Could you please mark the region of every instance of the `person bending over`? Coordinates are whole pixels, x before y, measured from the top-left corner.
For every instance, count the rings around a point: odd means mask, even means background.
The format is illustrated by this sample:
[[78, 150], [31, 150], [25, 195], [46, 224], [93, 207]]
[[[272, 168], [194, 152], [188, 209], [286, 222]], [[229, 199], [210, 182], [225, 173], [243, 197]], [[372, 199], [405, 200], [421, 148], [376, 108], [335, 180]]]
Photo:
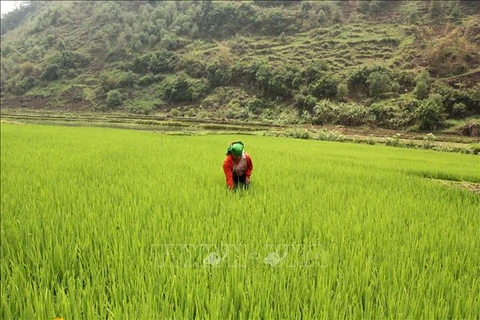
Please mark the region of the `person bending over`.
[[250, 177], [252, 173], [253, 169], [253, 164], [250, 156], [244, 150], [244, 144], [240, 141], [233, 141], [228, 147], [227, 151], [226, 156], [223, 163], [223, 168], [225, 175], [227, 186], [229, 190], [235, 189], [240, 186], [244, 188], [248, 188], [250, 184]]

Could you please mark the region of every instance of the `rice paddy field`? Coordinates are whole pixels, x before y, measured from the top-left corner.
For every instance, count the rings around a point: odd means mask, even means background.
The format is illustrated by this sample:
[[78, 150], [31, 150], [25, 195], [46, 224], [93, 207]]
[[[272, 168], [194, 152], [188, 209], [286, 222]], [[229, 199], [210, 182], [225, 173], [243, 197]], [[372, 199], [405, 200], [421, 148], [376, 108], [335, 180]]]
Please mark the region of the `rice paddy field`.
[[[480, 195], [471, 191], [439, 183], [439, 179], [480, 183], [480, 160], [478, 156], [378, 146], [254, 136], [212, 135], [187, 136], [102, 128], [1, 124], [1, 302], [0, 315], [2, 319], [228, 319], [478, 319], [480, 312]], [[254, 163], [251, 189], [232, 192], [226, 190], [222, 166], [227, 144], [236, 139], [242, 140]]]

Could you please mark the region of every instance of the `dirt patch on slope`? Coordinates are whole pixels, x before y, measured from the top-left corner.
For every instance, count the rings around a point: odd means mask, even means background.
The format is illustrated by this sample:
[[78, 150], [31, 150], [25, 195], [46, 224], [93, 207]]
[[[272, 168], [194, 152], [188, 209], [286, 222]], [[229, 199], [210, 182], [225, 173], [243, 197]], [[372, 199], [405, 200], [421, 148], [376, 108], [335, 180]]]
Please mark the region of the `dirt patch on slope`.
[[78, 111], [91, 109], [94, 104], [90, 101], [85, 99], [85, 95], [82, 88], [78, 86], [72, 86], [72, 87], [64, 91], [57, 97], [27, 96], [20, 96], [16, 97], [2, 98], [1, 103], [2, 109], [16, 109], [23, 108], [21, 109], [39, 110], [43, 109], [69, 111]]
[[2, 108], [13, 108], [11, 109], [20, 108], [25, 108], [32, 109], [36, 110], [45, 108], [51, 100], [41, 97], [11, 97], [13, 98], [6, 99], [2, 99]]

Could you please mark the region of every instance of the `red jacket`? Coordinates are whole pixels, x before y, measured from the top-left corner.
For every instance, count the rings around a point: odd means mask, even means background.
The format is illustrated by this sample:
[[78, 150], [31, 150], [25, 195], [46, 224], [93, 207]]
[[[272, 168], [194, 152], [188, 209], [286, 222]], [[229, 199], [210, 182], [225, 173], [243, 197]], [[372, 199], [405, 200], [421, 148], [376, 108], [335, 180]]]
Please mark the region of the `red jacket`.
[[[225, 158], [223, 164], [223, 169], [225, 174], [226, 182], [229, 188], [234, 188], [233, 173], [234, 159], [232, 155], [228, 154]], [[250, 157], [247, 153], [244, 153], [246, 161], [246, 169], [244, 173], [245, 177], [249, 179], [253, 170], [253, 165], [252, 161]]]

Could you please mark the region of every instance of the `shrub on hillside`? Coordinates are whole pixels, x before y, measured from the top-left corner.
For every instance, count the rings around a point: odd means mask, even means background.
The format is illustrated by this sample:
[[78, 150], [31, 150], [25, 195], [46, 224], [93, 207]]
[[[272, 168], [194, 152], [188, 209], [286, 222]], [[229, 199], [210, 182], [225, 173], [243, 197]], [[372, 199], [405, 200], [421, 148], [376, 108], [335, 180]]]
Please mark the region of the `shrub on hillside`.
[[179, 71], [183, 71], [188, 75], [195, 78], [200, 78], [205, 76], [206, 72], [206, 68], [205, 64], [201, 61], [200, 61], [198, 57], [190, 56], [180, 58], [176, 66], [176, 70]]
[[297, 93], [293, 98], [293, 106], [301, 111], [307, 110], [305, 111], [313, 112], [315, 106], [317, 101], [316, 98], [310, 95], [305, 95], [301, 93]]
[[279, 35], [283, 32], [289, 32], [298, 30], [296, 22], [296, 18], [294, 14], [290, 11], [282, 8], [275, 8], [268, 10], [260, 10], [257, 15], [254, 25], [255, 25], [254, 29], [261, 31], [262, 34], [267, 35]]
[[394, 84], [388, 73], [383, 71], [377, 71], [370, 73], [366, 81], [369, 90], [369, 94], [371, 97], [378, 98], [383, 94], [394, 90]]
[[177, 62], [177, 56], [172, 51], [161, 50], [151, 55], [148, 67], [148, 71], [154, 74], [171, 72], [175, 69]]
[[115, 107], [121, 105], [122, 101], [122, 97], [121, 93], [117, 90], [112, 90], [108, 92], [107, 97], [107, 106], [110, 107]]
[[347, 76], [347, 82], [349, 91], [352, 92], [368, 95], [369, 93], [369, 85], [367, 81], [370, 75], [375, 72], [388, 75], [390, 78], [390, 70], [382, 66], [368, 66], [355, 70]]
[[209, 83], [204, 79], [190, 79], [189, 84], [189, 90], [192, 101], [199, 101], [206, 96], [211, 91], [211, 87]]
[[360, 13], [368, 15], [377, 15], [385, 11], [391, 3], [391, 1], [379, 0], [371, 0], [367, 1], [359, 1], [357, 9]]
[[303, 24], [304, 28], [309, 29], [318, 27], [323, 26], [327, 26], [342, 22], [341, 21], [341, 12], [337, 2], [329, 1], [302, 1], [301, 12], [299, 18], [304, 21]]
[[285, 130], [282, 136], [283, 136], [291, 138], [302, 139], [311, 139], [312, 136], [308, 130], [300, 128], [294, 128]]
[[416, 80], [416, 85], [414, 90], [414, 94], [417, 99], [421, 100], [427, 98], [429, 94], [432, 81], [428, 72], [428, 71], [425, 70], [417, 75]]
[[32, 73], [34, 69], [34, 64], [30, 62], [25, 62], [21, 64], [20, 65], [19, 67], [22, 74], [25, 78], [26, 77], [30, 76]]
[[297, 75], [298, 70], [294, 68], [281, 66], [275, 69], [271, 72], [271, 75], [268, 81], [268, 85], [266, 89], [267, 93], [275, 97], [279, 97], [288, 98], [292, 96], [292, 90], [296, 89], [294, 85], [295, 78]]
[[363, 125], [367, 123], [368, 110], [362, 105], [354, 103], [346, 103], [342, 102], [338, 103], [326, 99], [318, 101], [313, 111], [312, 124], [339, 124], [353, 126]]
[[317, 79], [321, 78], [329, 69], [329, 66], [327, 62], [322, 60], [319, 60], [309, 64], [300, 70], [297, 78], [294, 84], [298, 87], [303, 84], [310, 84], [314, 83]]
[[260, 115], [268, 106], [268, 105], [265, 100], [256, 98], [254, 98], [246, 101], [246, 104], [245, 102], [248, 111], [255, 115]]
[[179, 118], [178, 117], [182, 116], [182, 115], [181, 111], [177, 108], [172, 108], [170, 111], [170, 115], [173, 117]]
[[256, 81], [256, 74], [259, 68], [260, 62], [256, 61], [235, 61], [233, 65], [230, 68], [232, 76], [232, 82], [236, 84], [245, 84], [249, 85], [252, 84]]
[[59, 66], [56, 64], [51, 64], [47, 66], [41, 75], [41, 79], [45, 81], [53, 81], [59, 78]]
[[164, 85], [163, 97], [167, 100], [172, 102], [187, 101], [191, 101], [191, 95], [189, 91], [189, 85], [188, 78], [185, 73], [180, 73], [173, 79], [167, 80]]
[[64, 51], [66, 47], [65, 44], [65, 43], [61, 38], [57, 43], [57, 49], [60, 51]]
[[116, 78], [112, 75], [108, 73], [104, 73], [100, 75], [99, 80], [101, 86], [105, 93], [106, 92], [107, 92], [116, 88], [117, 82]]
[[155, 82], [155, 77], [151, 75], [146, 75], [138, 79], [137, 83], [141, 86], [147, 86]]
[[215, 88], [215, 87], [224, 86], [231, 84], [232, 77], [231, 71], [227, 66], [223, 65], [217, 61], [215, 61], [206, 66], [207, 79], [210, 81], [211, 86]]
[[154, 111], [155, 107], [153, 104], [149, 104], [151, 105], [136, 105], [128, 106], [127, 109], [128, 112], [134, 114], [141, 114], [146, 115], [150, 114]]
[[149, 69], [151, 55], [153, 54], [149, 53], [147, 54], [143, 54], [143, 55], [136, 56], [134, 60], [131, 64], [130, 66], [131, 70], [137, 73], [146, 73]]
[[346, 83], [342, 82], [337, 85], [337, 97], [339, 100], [343, 100], [347, 98], [349, 93], [348, 89], [348, 85]]
[[311, 87], [311, 91], [314, 96], [318, 98], [333, 98], [337, 95], [337, 91], [338, 81], [332, 77], [333, 76], [327, 74], [323, 74]]
[[376, 126], [383, 128], [389, 129], [402, 130], [415, 123], [416, 119], [415, 114], [411, 111], [416, 108], [416, 101], [410, 101], [408, 106], [403, 105], [407, 102], [398, 101], [398, 103], [388, 102], [382, 101], [374, 103], [370, 106], [368, 118], [370, 122]]
[[465, 104], [461, 102], [460, 102], [453, 104], [453, 106], [450, 115], [454, 117], [461, 118], [463, 118], [466, 114], [466, 112], [467, 108]]
[[10, 45], [3, 45], [1, 49], [1, 57], [5, 58], [9, 56], [14, 52], [14, 48]]
[[266, 62], [261, 62], [256, 65], [255, 82], [256, 87], [260, 89], [264, 96], [271, 98], [290, 98], [292, 95], [292, 91], [296, 89], [296, 79], [298, 75], [298, 68], [287, 66], [288, 67], [282, 66], [276, 68]]
[[116, 86], [117, 88], [128, 87], [132, 87], [135, 81], [135, 76], [132, 71], [127, 71], [129, 72], [121, 72], [115, 77], [119, 80], [116, 81]]
[[362, 105], [353, 102], [349, 103], [339, 102], [336, 109], [337, 114], [337, 118], [336, 123], [345, 125], [354, 126], [358, 126], [366, 124], [368, 120], [368, 110]]
[[436, 130], [442, 126], [444, 122], [445, 118], [444, 110], [442, 102], [442, 97], [437, 94], [433, 94], [430, 98], [425, 100], [421, 102], [419, 106], [416, 110], [416, 113], [418, 121], [419, 129], [424, 130]]
[[138, 73], [150, 73], [155, 74], [172, 72], [175, 68], [177, 64], [177, 58], [174, 52], [163, 50], [153, 53], [149, 53], [137, 56], [136, 56], [134, 60], [129, 67], [133, 72]]
[[[480, 85], [469, 89], [456, 89], [446, 85], [437, 85], [432, 91], [441, 95], [443, 105], [447, 114], [454, 117], [474, 115], [480, 115]], [[458, 113], [459, 109], [458, 110], [459, 105], [455, 109], [455, 104], [463, 104], [465, 107], [461, 114]]]
[[160, 75], [154, 75], [148, 74], [144, 76], [139, 78], [137, 82], [139, 86], [147, 86], [156, 82], [160, 82], [164, 80], [164, 76]]
[[289, 97], [291, 94], [291, 81], [287, 75], [280, 73], [276, 73], [278, 74], [273, 75], [268, 82], [267, 92], [273, 96], [278, 97]]
[[55, 55], [50, 59], [51, 63], [56, 64], [60, 67], [59, 68], [67, 70], [71, 68], [73, 69], [80, 68], [88, 66], [89, 62], [89, 58], [86, 56], [80, 53], [72, 51], [64, 51]]
[[392, 70], [392, 74], [391, 76], [394, 82], [398, 83], [399, 87], [398, 89], [400, 89], [404, 91], [407, 91], [414, 88], [416, 84], [415, 73], [409, 71], [399, 70]]
[[31, 89], [36, 85], [36, 81], [35, 78], [31, 77], [27, 77], [16, 83], [16, 85], [13, 91], [13, 93], [17, 95], [21, 95], [25, 93]]
[[160, 47], [170, 51], [175, 50], [178, 48], [178, 43], [179, 43], [177, 35], [176, 35], [173, 33], [169, 33], [164, 36], [160, 42]]
[[45, 81], [53, 81], [62, 77], [63, 76], [67, 76], [68, 78], [72, 78], [77, 76], [76, 68], [86, 67], [89, 63], [89, 58], [82, 54], [70, 51], [65, 51], [55, 55], [49, 59], [49, 65], [46, 67], [41, 76], [41, 79]]
[[202, 79], [198, 80], [189, 78], [184, 72], [180, 72], [175, 78], [166, 80], [163, 83], [163, 98], [170, 102], [180, 102], [191, 101], [189, 102], [197, 101], [206, 95], [210, 89], [210, 87], [206, 81]]
[[231, 2], [211, 1], [206, 1], [202, 3], [201, 13], [196, 18], [196, 22], [198, 26], [200, 34], [206, 37], [218, 37], [231, 36], [238, 32], [239, 29], [251, 26], [257, 20], [257, 10], [248, 3], [243, 2], [239, 5]]
[[267, 90], [270, 79], [272, 77], [273, 69], [267, 62], [263, 61], [257, 65], [257, 67], [255, 77], [255, 79], [257, 86], [263, 90]]

